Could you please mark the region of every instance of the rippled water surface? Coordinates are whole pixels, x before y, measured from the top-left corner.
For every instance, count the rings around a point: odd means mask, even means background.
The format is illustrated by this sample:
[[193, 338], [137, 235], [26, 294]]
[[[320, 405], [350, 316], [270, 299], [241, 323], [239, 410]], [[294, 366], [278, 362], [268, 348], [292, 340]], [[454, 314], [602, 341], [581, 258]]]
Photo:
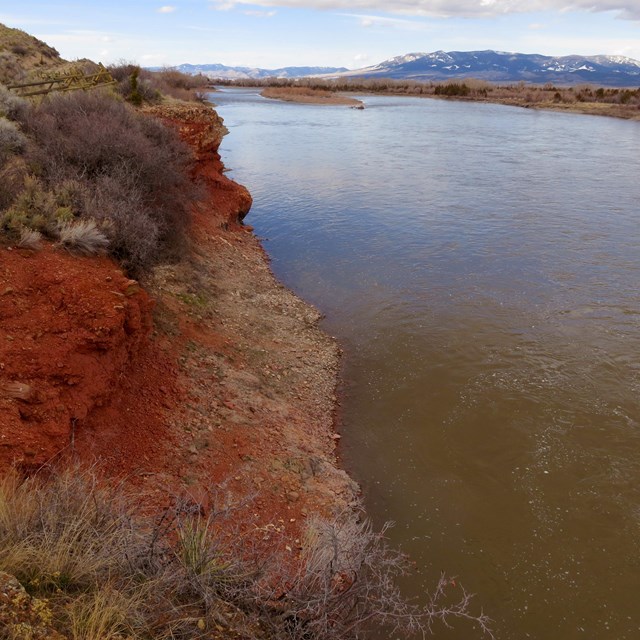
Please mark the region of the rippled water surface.
[[[640, 124], [612, 119], [526, 110], [495, 105], [365, 96], [366, 110], [274, 103], [245, 88], [212, 95], [230, 131], [220, 150], [233, 178], [249, 187], [256, 202], [248, 220], [264, 239], [278, 277], [326, 313], [325, 329], [337, 336], [346, 353], [342, 453], [346, 466], [363, 485], [368, 508], [378, 523], [394, 519], [393, 539], [424, 568], [407, 589], [418, 593], [444, 570], [458, 577], [494, 619], [497, 638], [629, 640], [640, 637], [640, 159]], [[437, 637], [466, 640], [477, 635], [461, 624]]]

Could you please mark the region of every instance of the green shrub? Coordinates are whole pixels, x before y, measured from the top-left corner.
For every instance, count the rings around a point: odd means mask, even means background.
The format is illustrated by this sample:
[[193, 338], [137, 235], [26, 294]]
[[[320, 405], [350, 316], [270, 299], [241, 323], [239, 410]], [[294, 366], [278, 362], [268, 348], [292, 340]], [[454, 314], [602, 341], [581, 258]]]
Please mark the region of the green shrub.
[[5, 230], [17, 235], [25, 228], [37, 231], [47, 236], [55, 235], [56, 227], [55, 215], [57, 208], [53, 194], [47, 190], [41, 181], [32, 176], [25, 176], [23, 187], [12, 205], [0, 218], [0, 224]]
[[143, 98], [139, 90], [138, 78], [140, 70], [137, 66], [131, 74], [129, 79], [130, 83], [130, 90], [127, 96], [127, 100], [136, 106], [140, 106], [143, 102]]

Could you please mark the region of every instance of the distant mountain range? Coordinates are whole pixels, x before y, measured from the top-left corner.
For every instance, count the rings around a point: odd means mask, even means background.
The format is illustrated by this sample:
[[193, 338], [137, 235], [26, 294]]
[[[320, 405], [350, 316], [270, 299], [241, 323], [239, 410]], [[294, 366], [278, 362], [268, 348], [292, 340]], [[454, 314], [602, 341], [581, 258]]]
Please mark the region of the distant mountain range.
[[372, 66], [354, 70], [343, 68], [311, 67], [286, 67], [272, 70], [246, 67], [233, 67], [217, 64], [195, 65], [184, 64], [176, 68], [187, 73], [201, 73], [211, 78], [232, 79], [259, 79], [269, 77], [292, 78], [306, 77], [345, 78], [353, 77], [374, 78], [385, 78], [422, 81], [440, 81], [454, 79], [475, 78], [492, 82], [515, 82], [522, 81], [538, 84], [551, 83], [561, 85], [571, 85], [585, 83], [609, 86], [640, 86], [640, 61], [621, 56], [581, 56], [577, 55], [554, 57], [535, 54], [510, 53], [487, 50], [488, 51], [412, 53], [396, 57]]
[[[275, 69], [268, 69], [244, 67], [233, 67], [220, 64], [203, 64], [199, 65], [187, 64], [182, 64], [174, 68], [184, 73], [193, 74], [201, 74], [213, 79], [260, 79], [269, 77], [288, 78], [294, 78], [341, 73], [349, 70], [344, 67], [286, 67]], [[159, 67], [150, 67], [152, 71], [162, 69]]]
[[488, 51], [415, 53], [399, 56], [370, 67], [335, 74], [340, 77], [350, 77], [385, 78], [427, 81], [431, 80], [438, 81], [453, 79], [474, 78], [495, 82], [505, 82], [524, 81], [537, 84], [552, 83], [562, 85], [584, 83], [617, 86], [640, 86], [640, 61], [620, 56], [580, 56], [576, 55], [555, 57], [533, 54], [510, 53], [487, 50]]

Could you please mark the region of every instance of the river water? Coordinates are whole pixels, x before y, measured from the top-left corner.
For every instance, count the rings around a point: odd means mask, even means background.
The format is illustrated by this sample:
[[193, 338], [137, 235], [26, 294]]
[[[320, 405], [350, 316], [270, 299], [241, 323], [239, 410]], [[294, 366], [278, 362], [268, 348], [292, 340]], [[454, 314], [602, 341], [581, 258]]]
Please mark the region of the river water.
[[[346, 353], [341, 452], [346, 467], [363, 487], [367, 508], [377, 523], [396, 521], [390, 536], [421, 568], [406, 589], [415, 595], [434, 583], [442, 570], [456, 577], [493, 619], [497, 638], [629, 640], [640, 636], [640, 123], [489, 105], [408, 98], [365, 96], [366, 110], [269, 102], [249, 88], [212, 94], [230, 131], [220, 150], [233, 178], [249, 187], [255, 204], [247, 220], [264, 240], [277, 276], [326, 315], [324, 328], [338, 338]], [[479, 635], [461, 622], [452, 630], [437, 629], [437, 637], [466, 640]]]

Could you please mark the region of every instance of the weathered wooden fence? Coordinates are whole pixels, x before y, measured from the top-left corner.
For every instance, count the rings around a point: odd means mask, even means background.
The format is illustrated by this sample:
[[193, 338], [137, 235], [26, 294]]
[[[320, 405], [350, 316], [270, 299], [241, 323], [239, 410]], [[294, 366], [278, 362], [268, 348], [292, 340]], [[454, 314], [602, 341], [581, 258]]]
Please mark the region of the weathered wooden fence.
[[27, 83], [9, 85], [8, 88], [22, 97], [45, 95], [55, 91], [64, 92], [78, 90], [87, 90], [110, 85], [116, 82], [108, 71], [103, 65], [99, 65], [98, 72], [87, 74], [81, 69], [77, 67], [65, 72], [57, 72], [41, 73], [41, 80]]

